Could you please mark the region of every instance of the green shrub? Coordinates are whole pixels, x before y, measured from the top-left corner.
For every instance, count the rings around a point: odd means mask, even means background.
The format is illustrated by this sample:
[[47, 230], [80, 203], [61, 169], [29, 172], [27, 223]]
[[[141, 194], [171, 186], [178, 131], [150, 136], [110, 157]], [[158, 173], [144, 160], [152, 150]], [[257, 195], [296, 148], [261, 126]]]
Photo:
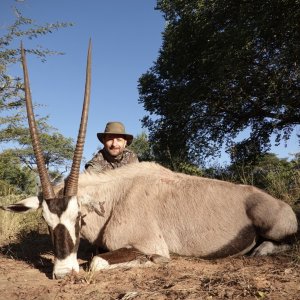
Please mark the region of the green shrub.
[[282, 200], [294, 206], [300, 198], [300, 168], [299, 157], [296, 155], [294, 160], [289, 161], [286, 159], [278, 159], [275, 154], [269, 153], [268, 154], [262, 155], [255, 164], [244, 164], [241, 162], [233, 164], [219, 172], [218, 173], [221, 179], [239, 183], [252, 185], [264, 190], [273, 196]]

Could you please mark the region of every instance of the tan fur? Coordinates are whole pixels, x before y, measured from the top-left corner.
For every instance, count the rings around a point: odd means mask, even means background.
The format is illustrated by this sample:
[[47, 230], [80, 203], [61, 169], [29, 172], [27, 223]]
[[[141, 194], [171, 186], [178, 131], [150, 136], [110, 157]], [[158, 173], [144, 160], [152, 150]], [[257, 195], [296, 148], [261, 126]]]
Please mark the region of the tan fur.
[[[291, 208], [285, 203], [276, 199], [256, 188], [249, 186], [232, 184], [227, 182], [175, 173], [157, 164], [144, 162], [130, 165], [98, 175], [91, 175], [87, 173], [81, 173], [79, 182], [78, 198], [81, 204], [81, 209], [83, 217], [82, 236], [91, 242], [105, 247], [110, 250], [115, 250], [129, 245], [146, 254], [157, 254], [168, 257], [171, 252], [183, 255], [188, 255], [204, 257], [226, 256], [230, 254], [243, 253], [255, 240], [255, 230], [259, 227], [267, 239], [279, 240], [297, 231], [297, 220]], [[240, 243], [245, 243], [241, 249]], [[228, 246], [233, 248], [228, 252]], [[253, 232], [253, 237], [248, 234]]]

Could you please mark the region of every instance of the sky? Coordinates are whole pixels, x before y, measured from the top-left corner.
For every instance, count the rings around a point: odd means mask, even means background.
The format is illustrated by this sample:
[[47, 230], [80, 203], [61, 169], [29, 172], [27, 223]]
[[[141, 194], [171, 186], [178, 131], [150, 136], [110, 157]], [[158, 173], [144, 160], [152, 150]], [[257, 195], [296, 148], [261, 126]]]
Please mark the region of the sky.
[[[13, 0], [0, 0], [0, 35], [6, 27], [12, 24], [14, 15], [13, 6], [19, 8], [24, 16], [34, 20], [39, 24], [62, 22], [73, 22], [74, 26], [60, 29], [31, 41], [23, 39], [24, 49], [41, 45], [48, 49], [64, 52], [65, 54], [48, 57], [45, 63], [32, 56], [27, 56], [32, 98], [34, 103], [38, 103], [43, 105], [37, 112], [41, 115], [49, 115], [49, 123], [65, 136], [76, 140], [80, 119], [84, 92], [86, 59], [89, 38], [92, 40], [92, 83], [89, 119], [84, 154], [85, 159], [89, 160], [101, 145], [96, 136], [97, 132], [103, 132], [107, 121], [120, 121], [124, 123], [127, 132], [135, 136], [147, 131], [141, 124], [141, 120], [147, 113], [138, 102], [138, 78], [149, 69], [157, 58], [162, 42], [162, 32], [164, 31], [165, 21], [161, 12], [155, 9], [156, 0], [52, 0], [26, 0], [17, 2]], [[287, 157], [292, 154], [300, 151], [296, 136], [296, 132], [300, 133], [299, 126], [286, 146], [273, 147], [272, 151], [280, 157]], [[22, 74], [21, 64], [12, 68], [12, 72]], [[222, 163], [228, 160], [224, 155], [218, 161]]]
[[[135, 136], [147, 130], [142, 128], [140, 121], [145, 114], [142, 105], [138, 103], [138, 78], [149, 69], [157, 58], [162, 39], [161, 34], [164, 28], [164, 20], [161, 13], [154, 9], [157, 1], [151, 0], [87, 0], [83, 1], [59, 0], [44, 1], [38, 0], [26, 0], [20, 3], [10, 0], [0, 0], [0, 24], [2, 28], [11, 24], [13, 19], [13, 6], [16, 5], [22, 11], [23, 15], [34, 20], [39, 24], [62, 22], [73, 22], [74, 26], [58, 30], [32, 41], [23, 40], [24, 48], [39, 45], [53, 50], [62, 51], [65, 55], [48, 57], [45, 63], [33, 57], [27, 56], [31, 90], [33, 102], [45, 105], [38, 113], [50, 116], [49, 123], [56, 128], [64, 135], [76, 139], [80, 120], [84, 91], [86, 58], [89, 39], [92, 38], [92, 86], [89, 119], [84, 155], [86, 159], [90, 159], [92, 155], [101, 145], [96, 136], [96, 132], [103, 132], [107, 121], [120, 121], [124, 123], [127, 131]], [[18, 66], [18, 71], [22, 74], [21, 66]]]

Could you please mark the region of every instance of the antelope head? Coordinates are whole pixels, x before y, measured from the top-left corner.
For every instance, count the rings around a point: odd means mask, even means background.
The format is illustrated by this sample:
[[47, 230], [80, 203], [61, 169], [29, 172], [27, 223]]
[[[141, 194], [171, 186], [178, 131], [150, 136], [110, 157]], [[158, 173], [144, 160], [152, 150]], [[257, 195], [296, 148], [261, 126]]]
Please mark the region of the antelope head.
[[79, 234], [81, 223], [80, 208], [80, 204], [77, 199], [77, 195], [80, 166], [83, 150], [87, 125], [89, 104], [90, 100], [91, 72], [91, 42], [90, 40], [88, 50], [86, 72], [86, 78], [84, 100], [80, 126], [70, 174], [66, 180], [64, 190], [63, 196], [56, 196], [45, 165], [33, 110], [25, 52], [21, 44], [21, 55], [23, 68], [25, 92], [26, 106], [29, 126], [33, 148], [37, 163], [37, 167], [42, 187], [42, 197], [31, 197], [14, 204], [1, 208], [3, 209], [15, 212], [23, 212], [35, 209], [42, 208], [43, 216], [48, 225], [53, 244], [55, 260], [54, 261], [53, 278], [61, 278], [72, 271], [79, 272], [79, 265], [77, 259], [77, 252], [79, 244]]

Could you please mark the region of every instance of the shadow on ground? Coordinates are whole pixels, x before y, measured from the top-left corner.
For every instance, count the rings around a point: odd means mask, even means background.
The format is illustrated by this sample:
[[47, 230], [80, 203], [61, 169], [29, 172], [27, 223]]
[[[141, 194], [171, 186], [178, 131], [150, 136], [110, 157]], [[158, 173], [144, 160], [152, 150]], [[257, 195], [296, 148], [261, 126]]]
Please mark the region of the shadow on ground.
[[[48, 234], [40, 233], [33, 231], [28, 233], [21, 236], [17, 241], [11, 242], [7, 244], [0, 247], [0, 253], [7, 258], [22, 261], [32, 266], [37, 269], [41, 272], [46, 274], [50, 278], [52, 277], [53, 259], [53, 249], [51, 239]], [[86, 270], [88, 266], [87, 260], [88, 262], [92, 256], [95, 252], [94, 247], [85, 240], [81, 240], [78, 252], [78, 260], [84, 261], [81, 266]]]

